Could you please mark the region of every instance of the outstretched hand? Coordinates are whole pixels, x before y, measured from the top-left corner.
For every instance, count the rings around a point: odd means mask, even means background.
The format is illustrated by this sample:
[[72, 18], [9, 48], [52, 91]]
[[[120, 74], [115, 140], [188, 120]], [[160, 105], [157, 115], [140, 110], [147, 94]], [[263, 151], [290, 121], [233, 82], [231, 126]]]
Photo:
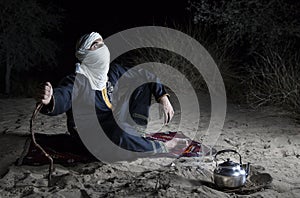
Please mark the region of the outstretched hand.
[[168, 97], [166, 95], [162, 97], [159, 101], [159, 102], [162, 106], [162, 110], [164, 115], [164, 124], [168, 124], [172, 119], [174, 115], [174, 110], [170, 102]]

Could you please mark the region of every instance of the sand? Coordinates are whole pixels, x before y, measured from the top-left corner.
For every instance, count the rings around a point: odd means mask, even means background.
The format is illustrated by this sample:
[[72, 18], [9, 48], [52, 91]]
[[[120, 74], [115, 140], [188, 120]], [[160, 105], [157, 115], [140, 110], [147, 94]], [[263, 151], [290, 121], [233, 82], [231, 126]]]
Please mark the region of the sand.
[[[225, 124], [215, 146], [218, 150], [225, 149], [234, 149], [240, 153], [244, 163], [251, 162], [252, 173], [269, 174], [273, 180], [269, 185], [252, 192], [242, 194], [238, 192], [224, 192], [206, 184], [212, 184], [212, 172], [216, 166], [211, 156], [203, 158], [183, 158], [179, 159], [165, 158], [144, 158], [129, 162], [122, 161], [111, 164], [96, 162], [68, 167], [56, 164], [51, 188], [47, 186], [47, 180], [48, 166], [17, 166], [13, 163], [22, 153], [26, 137], [29, 133], [29, 121], [36, 102], [31, 98], [18, 98], [14, 99], [0, 99], [0, 176], [0, 197], [119, 197], [300, 197], [300, 124], [293, 119], [288, 112], [272, 107], [265, 107], [258, 109], [253, 109], [228, 102]], [[34, 126], [36, 132], [42, 133], [57, 134], [66, 132], [65, 115], [50, 117], [39, 114]], [[205, 129], [210, 118], [209, 100], [207, 95], [200, 93], [200, 104], [201, 114], [200, 131]], [[151, 119], [148, 131], [159, 130], [162, 120], [158, 118], [157, 107], [151, 109]], [[163, 130], [175, 130], [178, 125], [180, 112], [176, 111], [178, 104], [174, 100], [173, 102], [176, 113], [172, 123]], [[197, 129], [185, 121], [182, 127], [190, 135]], [[188, 116], [194, 116], [192, 111]], [[257, 180], [263, 182], [263, 177]]]

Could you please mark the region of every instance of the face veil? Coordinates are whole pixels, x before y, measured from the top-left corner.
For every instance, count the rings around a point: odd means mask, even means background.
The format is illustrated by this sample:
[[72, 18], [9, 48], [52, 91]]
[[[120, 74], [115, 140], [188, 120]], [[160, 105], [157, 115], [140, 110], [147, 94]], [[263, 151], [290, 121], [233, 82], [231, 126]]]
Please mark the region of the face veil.
[[76, 47], [76, 51], [75, 55], [80, 62], [76, 64], [76, 73], [80, 73], [87, 77], [93, 90], [101, 90], [106, 87], [106, 83], [108, 79], [107, 74], [109, 69], [110, 59], [110, 53], [106, 45], [104, 44], [99, 48], [95, 50], [89, 50], [94, 41], [98, 39], [102, 39], [101, 35], [95, 32], [92, 32], [81, 37], [77, 43]]

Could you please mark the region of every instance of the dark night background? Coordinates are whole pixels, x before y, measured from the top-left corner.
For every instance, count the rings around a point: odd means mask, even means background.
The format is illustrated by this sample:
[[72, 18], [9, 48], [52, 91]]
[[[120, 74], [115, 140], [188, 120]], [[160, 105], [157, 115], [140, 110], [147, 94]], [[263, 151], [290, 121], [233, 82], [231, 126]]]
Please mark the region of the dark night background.
[[[40, 82], [49, 81], [55, 86], [67, 74], [74, 71], [76, 60], [74, 53], [77, 39], [84, 34], [94, 31], [98, 32], [105, 38], [119, 32], [133, 27], [153, 25], [164, 26], [177, 29], [192, 36], [204, 46], [212, 56], [219, 67], [225, 84], [228, 98], [238, 102], [247, 103], [252, 106], [273, 105], [286, 106], [293, 111], [299, 112], [300, 106], [299, 97], [300, 69], [299, 65], [300, 59], [299, 41], [300, 37], [300, 3], [296, 0], [279, 0], [271, 1], [265, 0], [241, 1], [233, 0], [229, 1], [223, 0], [182, 0], [178, 1], [164, 0], [140, 1], [94, 1], [90, 0], [80, 1], [13, 0], [2, 0], [0, 6], [5, 6], [0, 11], [1, 19], [0, 55], [3, 63], [0, 68], [1, 78], [0, 89], [1, 97], [32, 97], [37, 86]], [[158, 51], [150, 51], [159, 58], [155, 60], [146, 59], [141, 61], [154, 61], [161, 62], [171, 65], [183, 73], [191, 80], [193, 85], [205, 85], [201, 76], [193, 70], [193, 66], [181, 59], [169, 53]], [[11, 63], [10, 92], [7, 92], [5, 76], [8, 70], [5, 57], [18, 58], [18, 62]], [[54, 47], [46, 47], [38, 42], [31, 46], [33, 39], [41, 39], [48, 38], [54, 41], [55, 45], [59, 50], [55, 55], [51, 56]], [[53, 6], [52, 13], [54, 18], [42, 16], [40, 12], [35, 12], [38, 6], [48, 9]], [[46, 26], [35, 31], [35, 23]], [[55, 29], [56, 22], [50, 24], [58, 18], [60, 22], [57, 26], [61, 31]], [[37, 54], [29, 58], [33, 47]], [[52, 65], [47, 57], [54, 57]], [[43, 58], [37, 51], [41, 48]], [[176, 58], [177, 62], [167, 62]], [[47, 23], [52, 25], [52, 29], [48, 28]], [[20, 56], [20, 51], [26, 55]], [[30, 66], [24, 64], [26, 60]], [[35, 61], [39, 56], [41, 60]], [[17, 21], [13, 16], [17, 16]]]
[[109, 36], [120, 31], [139, 26], [156, 25], [160, 25], [165, 26], [166, 24], [181, 23], [190, 18], [189, 13], [186, 8], [187, 6], [187, 1], [156, 0], [150, 1], [120, 1], [111, 0], [107, 1], [77, 1], [79, 2], [72, 1], [71, 3], [67, 1], [58, 2], [57, 4], [61, 6], [65, 11], [66, 16], [65, 20], [65, 24], [63, 28], [64, 51], [60, 60], [61, 67], [59, 71], [64, 74], [74, 70], [74, 64], [76, 60], [74, 54], [76, 40], [82, 35], [94, 31], [99, 32], [104, 39]]
[[[300, 0], [133, 0], [121, 1], [109, 0], [0, 0], [0, 174], [0, 197], [112, 197], [133, 196], [202, 197], [300, 197], [299, 169], [300, 147], [300, 99]], [[94, 31], [100, 33], [104, 39], [116, 33], [131, 28], [150, 25], [163, 26], [176, 29], [192, 37], [205, 47], [216, 63], [223, 79], [226, 91], [226, 120], [219, 107], [222, 103], [213, 103], [209, 101], [211, 96], [207, 91], [206, 83], [195, 67], [182, 56], [165, 50], [152, 48], [139, 49], [120, 58], [133, 66], [144, 62], [156, 62], [169, 65], [183, 74], [193, 87], [193, 93], [188, 89], [179, 88], [193, 103], [182, 105], [179, 97], [169, 97], [174, 106], [175, 115], [170, 126], [164, 127], [156, 109], [153, 108], [154, 118], [150, 117], [152, 125], [149, 129], [159, 132], [178, 130], [194, 140], [200, 140], [201, 149], [199, 158], [184, 159], [170, 163], [163, 155], [158, 155], [159, 159], [154, 156], [144, 160], [115, 163], [86, 163], [87, 155], [83, 152], [76, 153], [82, 148], [76, 138], [70, 142], [65, 138], [68, 120], [66, 114], [55, 116], [39, 115], [34, 119], [39, 112], [33, 97], [40, 83], [49, 81], [55, 88], [62, 78], [75, 70], [75, 45], [81, 35]], [[245, 187], [222, 189], [213, 185], [212, 165], [218, 165], [217, 160], [212, 160], [211, 152], [204, 158], [207, 143], [217, 149], [234, 149], [238, 152], [242, 169], [247, 162], [251, 163], [249, 182]], [[39, 162], [49, 164], [45, 157], [41, 159], [35, 148], [30, 146], [34, 141], [34, 133], [47, 134], [46, 139], [42, 138], [37, 139], [41, 147], [55, 155], [53, 181], [47, 185], [47, 165], [38, 168]], [[201, 112], [190, 108], [195, 102], [193, 96], [196, 91]], [[178, 83], [185, 82], [173, 73], [169, 75]], [[218, 90], [213, 85], [214, 96], [218, 96]], [[121, 138], [120, 142], [125, 146], [127, 138]], [[83, 164], [79, 165], [82, 153], [84, 153]], [[107, 154], [113, 154], [110, 150], [104, 149]], [[105, 118], [110, 112], [98, 118]], [[211, 128], [212, 136], [206, 130]], [[212, 145], [209, 140], [216, 138]], [[52, 134], [58, 138], [50, 139]], [[227, 158], [219, 156], [220, 161]], [[130, 141], [137, 141], [128, 136]], [[26, 160], [29, 164], [19, 162]], [[60, 153], [61, 148], [66, 155]]]
[[[18, 95], [16, 91], [24, 81], [28, 80], [41, 82], [44, 81], [51, 81], [54, 85], [58, 83], [60, 79], [69, 73], [74, 71], [74, 64], [76, 63], [75, 52], [75, 45], [78, 38], [84, 34], [93, 31], [99, 32], [104, 39], [109, 36], [120, 31], [139, 26], [152, 25], [162, 25], [171, 24], [177, 21], [183, 21], [189, 15], [186, 9], [187, 1], [175, 1], [167, 0], [161, 1], [157, 0], [149, 1], [118, 1], [114, 0], [102, 1], [87, 0], [83, 1], [57, 0], [50, 1], [38, 0], [37, 3], [43, 7], [53, 6], [55, 11], [57, 10], [61, 16], [60, 23], [60, 27], [61, 31], [52, 32], [49, 37], [55, 42], [60, 50], [57, 54], [56, 62], [58, 66], [41, 65], [28, 70], [18, 71], [19, 72], [12, 71], [11, 90], [9, 96], [13, 96]], [[9, 4], [11, 5], [13, 12], [19, 12], [17, 7], [22, 5], [17, 1], [3, 1], [2, 4], [4, 7]], [[1, 80], [0, 92], [4, 93], [5, 86], [4, 79], [5, 67], [2, 67], [1, 72], [2, 73]], [[21, 87], [26, 90], [19, 91], [26, 96], [32, 95], [32, 90], [28, 90], [28, 87]], [[26, 10], [24, 5], [20, 9]], [[33, 85], [34, 87], [37, 82], [34, 82]], [[10, 2], [18, 2], [14, 4]]]

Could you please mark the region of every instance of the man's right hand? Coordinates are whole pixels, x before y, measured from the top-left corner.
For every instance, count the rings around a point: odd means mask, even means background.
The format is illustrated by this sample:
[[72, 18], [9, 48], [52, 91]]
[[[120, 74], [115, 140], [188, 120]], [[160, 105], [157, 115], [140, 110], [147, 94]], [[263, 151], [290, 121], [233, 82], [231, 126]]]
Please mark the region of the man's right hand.
[[41, 85], [37, 88], [36, 93], [34, 97], [37, 102], [40, 103], [45, 104], [43, 105], [48, 105], [50, 102], [52, 98], [53, 94], [53, 90], [52, 86], [50, 82], [46, 82], [41, 84], [39, 84]]

